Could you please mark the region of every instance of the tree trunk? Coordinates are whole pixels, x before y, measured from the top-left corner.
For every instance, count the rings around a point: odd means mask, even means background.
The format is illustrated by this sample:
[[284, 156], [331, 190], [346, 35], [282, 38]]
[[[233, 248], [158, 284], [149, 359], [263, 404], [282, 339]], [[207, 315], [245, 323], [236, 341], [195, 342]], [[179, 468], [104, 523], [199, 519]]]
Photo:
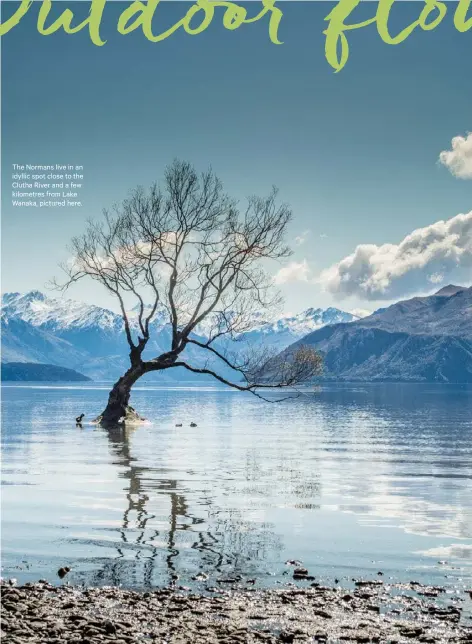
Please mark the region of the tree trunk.
[[129, 401], [132, 387], [135, 383], [145, 372], [144, 365], [140, 365], [132, 367], [115, 383], [109, 395], [108, 402], [105, 409], [95, 422], [105, 425], [114, 425], [119, 423], [143, 421], [144, 419], [138, 415], [134, 408], [129, 405]]

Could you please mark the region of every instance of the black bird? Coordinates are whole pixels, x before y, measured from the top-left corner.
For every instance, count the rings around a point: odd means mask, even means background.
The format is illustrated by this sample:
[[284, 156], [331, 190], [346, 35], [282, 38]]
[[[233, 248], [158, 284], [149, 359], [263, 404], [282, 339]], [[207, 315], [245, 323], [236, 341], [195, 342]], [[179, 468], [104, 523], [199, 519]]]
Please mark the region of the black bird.
[[83, 417], [84, 419], [85, 414], [82, 413], [80, 416], [76, 417], [76, 421], [77, 425], [80, 425], [82, 422]]
[[197, 424], [193, 422], [191, 422], [190, 425], [190, 427], [197, 427]]

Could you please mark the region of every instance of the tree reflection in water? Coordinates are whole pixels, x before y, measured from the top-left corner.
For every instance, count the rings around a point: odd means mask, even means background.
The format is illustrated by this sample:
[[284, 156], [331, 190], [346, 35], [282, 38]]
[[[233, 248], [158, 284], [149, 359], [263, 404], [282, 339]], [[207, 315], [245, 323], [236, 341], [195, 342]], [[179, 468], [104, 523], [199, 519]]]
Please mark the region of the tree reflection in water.
[[[127, 480], [125, 491], [125, 504], [119, 534], [119, 542], [115, 545], [117, 556], [106, 561], [100, 560], [100, 568], [87, 577], [87, 583], [94, 585], [123, 585], [131, 587], [163, 586], [177, 583], [190, 584], [191, 577], [200, 571], [215, 573], [215, 579], [222, 574], [254, 574], [271, 555], [282, 548], [279, 537], [271, 531], [271, 524], [252, 523], [241, 517], [240, 511], [233, 509], [220, 509], [209, 495], [200, 493], [198, 509], [204, 508], [205, 517], [194, 516], [184, 495], [180, 490], [179, 480], [159, 477], [166, 471], [142, 466], [132, 453], [131, 434], [133, 429], [117, 426], [100, 430], [106, 433], [114, 459], [113, 464], [121, 468], [120, 477]], [[165, 494], [169, 501], [169, 513], [165, 529], [161, 530], [151, 527], [160, 520], [151, 510], [154, 494]], [[190, 538], [188, 542], [181, 538], [186, 533]]]

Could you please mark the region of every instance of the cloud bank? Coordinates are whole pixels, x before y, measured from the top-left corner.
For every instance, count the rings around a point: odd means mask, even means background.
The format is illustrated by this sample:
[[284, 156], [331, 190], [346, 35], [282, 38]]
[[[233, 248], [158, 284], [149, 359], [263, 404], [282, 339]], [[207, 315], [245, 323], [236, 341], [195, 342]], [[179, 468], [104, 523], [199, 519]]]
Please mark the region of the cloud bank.
[[274, 280], [276, 284], [282, 284], [300, 281], [307, 282], [310, 269], [306, 260], [301, 261], [303, 262], [298, 262], [294, 261], [283, 267], [276, 273]]
[[448, 168], [453, 175], [462, 179], [472, 179], [472, 133], [468, 133], [466, 137], [459, 136], [452, 138], [452, 150], [440, 152], [439, 160], [444, 166]]
[[469, 283], [472, 277], [472, 211], [466, 214], [460, 214], [446, 221], [439, 221], [426, 227], [417, 229], [408, 235], [398, 244], [364, 244], [357, 246], [353, 253], [322, 272], [316, 281], [332, 294], [340, 298], [356, 296], [366, 300], [388, 300], [428, 290], [445, 282]]

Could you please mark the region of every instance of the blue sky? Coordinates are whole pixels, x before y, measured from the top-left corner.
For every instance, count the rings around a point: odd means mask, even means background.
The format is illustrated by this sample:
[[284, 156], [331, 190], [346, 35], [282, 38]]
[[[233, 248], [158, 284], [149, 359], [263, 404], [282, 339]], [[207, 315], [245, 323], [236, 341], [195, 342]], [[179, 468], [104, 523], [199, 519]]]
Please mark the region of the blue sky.
[[[311, 306], [369, 309], [417, 292], [425, 293], [449, 281], [470, 282], [472, 243], [468, 220], [453, 222], [433, 231], [445, 245], [453, 234], [452, 248], [419, 269], [402, 268], [400, 278], [392, 278], [388, 262], [399, 268], [405, 260], [405, 248], [377, 249], [382, 244], [398, 245], [412, 231], [472, 210], [472, 182], [457, 177], [437, 161], [442, 151], [451, 149], [451, 139], [472, 130], [472, 84], [470, 80], [470, 32], [461, 34], [453, 29], [451, 15], [433, 32], [415, 32], [406, 42], [394, 47], [383, 44], [373, 27], [350, 33], [351, 54], [345, 69], [336, 75], [324, 59], [324, 20], [332, 3], [284, 2], [280, 35], [284, 45], [271, 44], [264, 21], [228, 33], [217, 21], [203, 34], [193, 37], [178, 33], [162, 43], [152, 44], [138, 32], [123, 37], [116, 32], [117, 15], [128, 3], [108, 3], [103, 20], [103, 34], [109, 41], [101, 49], [92, 45], [85, 31], [75, 35], [40, 36], [36, 30], [37, 2], [19, 25], [2, 38], [2, 291], [44, 289], [45, 283], [58, 272], [57, 264], [68, 257], [66, 246], [71, 236], [82, 232], [85, 220], [125, 196], [131, 187], [152, 182], [175, 156], [190, 161], [203, 170], [211, 164], [233, 196], [243, 199], [247, 194], [268, 192], [273, 183], [293, 209], [295, 218], [288, 235], [296, 252], [277, 280], [286, 297], [286, 310], [296, 311]], [[71, 163], [85, 165], [84, 207], [80, 210], [11, 208], [10, 188], [11, 163]], [[83, 284], [76, 286], [69, 296], [91, 302], [110, 304], [98, 287]], [[339, 289], [338, 263], [364, 244], [376, 245], [347, 262], [348, 280], [365, 280]], [[406, 25], [418, 15], [419, 2], [397, 5], [392, 25]], [[165, 24], [183, 15], [183, 2], [160, 4], [158, 17]], [[358, 12], [359, 20], [372, 14], [374, 3], [365, 3]], [[88, 3], [66, 3], [78, 12], [85, 15]], [[377, 284], [384, 276], [391, 281], [383, 293]], [[415, 244], [424, 246], [424, 235], [416, 233]], [[384, 274], [371, 266], [386, 261]], [[4, 2], [4, 15], [16, 5]], [[364, 287], [370, 276], [376, 285]], [[56, 2], [56, 12], [67, 5]]]

